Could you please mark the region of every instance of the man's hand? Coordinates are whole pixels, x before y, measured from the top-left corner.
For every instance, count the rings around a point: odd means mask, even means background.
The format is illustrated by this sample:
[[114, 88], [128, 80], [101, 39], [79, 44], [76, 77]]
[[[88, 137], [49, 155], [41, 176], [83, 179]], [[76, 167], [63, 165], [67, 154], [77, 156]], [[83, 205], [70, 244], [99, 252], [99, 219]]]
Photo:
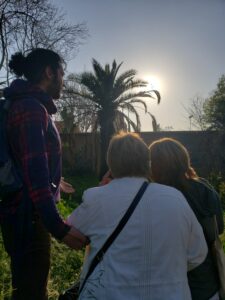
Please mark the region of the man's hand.
[[89, 244], [89, 239], [75, 228], [73, 227], [72, 226], [70, 230], [67, 234], [62, 240], [63, 244], [64, 243], [69, 247], [76, 250], [80, 250], [81, 249], [85, 246]]
[[63, 193], [71, 194], [75, 192], [75, 190], [72, 185], [65, 181], [64, 182], [64, 177], [62, 177], [60, 183], [60, 191], [65, 192]]

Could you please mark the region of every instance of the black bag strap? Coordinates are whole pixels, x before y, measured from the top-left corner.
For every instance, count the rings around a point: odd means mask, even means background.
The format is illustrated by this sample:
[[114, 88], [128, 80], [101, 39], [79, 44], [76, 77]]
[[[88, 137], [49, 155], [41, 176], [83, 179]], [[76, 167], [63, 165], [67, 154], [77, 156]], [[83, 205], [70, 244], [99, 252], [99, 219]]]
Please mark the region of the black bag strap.
[[104, 255], [110, 246], [122, 230], [126, 224], [136, 207], [143, 195], [149, 183], [145, 181], [142, 185], [126, 212], [119, 223], [115, 229], [106, 241], [102, 247], [97, 253], [93, 259], [90, 266], [87, 274], [81, 285], [79, 290], [79, 294], [80, 294], [88, 278], [92, 273], [97, 265], [102, 260]]
[[215, 235], [215, 239], [219, 236], [219, 232], [218, 227], [216, 215], [213, 216], [214, 224], [214, 229]]

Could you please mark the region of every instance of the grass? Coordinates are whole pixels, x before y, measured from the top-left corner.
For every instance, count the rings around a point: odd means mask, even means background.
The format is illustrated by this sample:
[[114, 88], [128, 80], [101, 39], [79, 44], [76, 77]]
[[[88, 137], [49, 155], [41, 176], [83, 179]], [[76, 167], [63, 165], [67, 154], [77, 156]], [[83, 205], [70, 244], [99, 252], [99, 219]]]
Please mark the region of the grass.
[[[69, 287], [78, 280], [81, 268], [83, 261], [84, 251], [75, 251], [68, 248], [68, 247], [52, 238], [51, 265], [48, 289], [49, 291], [49, 300], [53, 300], [57, 299], [59, 292], [61, 292]], [[77, 205], [81, 202], [82, 198], [83, 191], [88, 188], [97, 185], [98, 181], [95, 176], [91, 175], [86, 176], [82, 176], [66, 177], [65, 180], [72, 184], [75, 188], [76, 192], [73, 196], [62, 195], [63, 198], [57, 205], [61, 215], [64, 218], [70, 214]], [[10, 299], [11, 291], [10, 264], [9, 258], [4, 249], [2, 240], [1, 231], [0, 233], [0, 300], [6, 300]]]
[[83, 251], [76, 251], [69, 249], [69, 248], [53, 239], [52, 242], [52, 247], [51, 266], [49, 282], [48, 286], [49, 294], [49, 299], [57, 299], [58, 294], [73, 285], [79, 278], [81, 268], [83, 261], [83, 255], [84, 255]]
[[[51, 266], [48, 289], [49, 289], [49, 300], [56, 300], [59, 293], [71, 286], [75, 282], [78, 280], [83, 260], [84, 251], [75, 251], [70, 249], [61, 243], [58, 242], [54, 239], [52, 239], [52, 259]], [[92, 175], [82, 176], [66, 177], [65, 180], [71, 183], [76, 188], [76, 193], [72, 196], [62, 195], [63, 200], [58, 203], [58, 208], [61, 214], [64, 218], [69, 215], [76, 206], [81, 202], [83, 191], [89, 187], [95, 186], [98, 184], [98, 180]], [[1, 232], [0, 235], [0, 300], [6, 299], [10, 299], [11, 290], [10, 267], [9, 259], [3, 247]], [[225, 182], [220, 182], [217, 184], [224, 188], [219, 191], [224, 201], [225, 196]], [[225, 232], [221, 237], [225, 251]]]
[[[74, 282], [78, 280], [81, 268], [83, 261], [83, 251], [75, 251], [70, 249], [61, 243], [52, 238], [51, 264], [51, 267], [48, 288], [49, 292], [49, 299], [54, 300], [58, 298], [59, 293], [71, 286]], [[10, 262], [8, 257], [4, 249], [1, 238], [1, 233], [0, 235], [0, 260], [1, 264], [0, 271], [0, 300], [6, 299], [10, 299], [11, 291], [10, 266]]]
[[0, 298], [1, 300], [5, 298], [3, 297], [9, 297], [11, 293], [11, 284], [9, 275], [10, 273], [10, 266], [8, 257], [4, 249], [2, 241], [2, 236], [0, 231], [0, 265], [1, 263], [0, 272]]
[[75, 192], [74, 195], [70, 195], [62, 194], [62, 198], [64, 199], [64, 203], [68, 209], [72, 209], [73, 210], [77, 205], [81, 203], [82, 199], [82, 195], [84, 191], [85, 190], [90, 187], [97, 186], [98, 184], [98, 180], [95, 176], [91, 175], [80, 175], [78, 176], [68, 176], [64, 179], [68, 182], [75, 188]]

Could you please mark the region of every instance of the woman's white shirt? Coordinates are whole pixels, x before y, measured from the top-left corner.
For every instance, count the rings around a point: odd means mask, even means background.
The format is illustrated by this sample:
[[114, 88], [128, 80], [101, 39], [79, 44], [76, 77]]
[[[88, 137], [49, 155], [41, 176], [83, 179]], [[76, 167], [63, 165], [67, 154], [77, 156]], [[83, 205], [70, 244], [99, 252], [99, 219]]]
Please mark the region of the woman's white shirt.
[[[79, 299], [118, 300], [182, 300], [191, 299], [187, 278], [187, 270], [195, 267], [202, 263], [207, 253], [207, 248], [201, 227], [189, 206], [186, 200], [180, 192], [174, 188], [154, 183], [150, 183], [148, 187], [130, 219], [87, 281]], [[82, 204], [68, 217], [67, 222], [75, 227], [90, 238], [91, 242], [90, 249], [86, 256], [81, 276], [81, 280], [85, 277], [90, 263], [98, 251], [116, 227], [132, 201], [145, 179], [139, 178], [125, 177], [127, 178], [115, 179], [105, 186], [88, 189], [84, 192]]]

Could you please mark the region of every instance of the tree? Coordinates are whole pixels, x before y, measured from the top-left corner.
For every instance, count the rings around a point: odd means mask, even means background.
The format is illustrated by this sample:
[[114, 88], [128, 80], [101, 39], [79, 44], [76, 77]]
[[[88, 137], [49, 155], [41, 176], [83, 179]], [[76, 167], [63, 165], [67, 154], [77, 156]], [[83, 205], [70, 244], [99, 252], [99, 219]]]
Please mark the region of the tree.
[[212, 96], [207, 99], [204, 106], [205, 118], [207, 122], [210, 126], [210, 129], [219, 130], [225, 130], [225, 75], [222, 75], [219, 79], [219, 81], [217, 85], [217, 87], [212, 94]]
[[[84, 72], [78, 77], [78, 81], [84, 89], [78, 92], [76, 94], [94, 104], [93, 109], [96, 113], [97, 117], [96, 118], [97, 126], [100, 131], [101, 164], [100, 169], [100, 176], [105, 172], [106, 168], [105, 156], [111, 136], [120, 129], [126, 129], [130, 130], [131, 128], [135, 131], [140, 131], [141, 127], [140, 118], [138, 113], [134, 105], [137, 104], [141, 104], [144, 108], [147, 114], [147, 106], [144, 99], [154, 98], [152, 93], [155, 93], [158, 103], [160, 102], [160, 96], [159, 92], [155, 90], [149, 91], [145, 91], [139, 89], [147, 86], [147, 82], [140, 79], [135, 79], [136, 71], [132, 69], [125, 72], [118, 76], [118, 72], [122, 64], [117, 65], [116, 61], [114, 60], [111, 67], [107, 63], [103, 68], [99, 62], [93, 59], [92, 63], [93, 65], [94, 73], [88, 72]], [[131, 120], [130, 113], [135, 117], [135, 121]]]
[[25, 52], [38, 47], [44, 47], [54, 50], [59, 53], [65, 58], [71, 58], [72, 53], [75, 54], [81, 42], [87, 35], [87, 30], [85, 24], [81, 23], [74, 25], [70, 25], [64, 21], [65, 17], [64, 13], [59, 12], [59, 10], [47, 0], [1, 0], [0, 5], [0, 70], [4, 70], [4, 75], [0, 81], [3, 85], [8, 78], [9, 73], [7, 68], [9, 58], [12, 53], [18, 51]]
[[186, 108], [184, 107], [187, 113], [188, 113], [188, 117], [190, 121], [190, 130], [193, 125], [196, 129], [201, 130], [206, 130], [208, 126], [206, 121], [204, 108], [206, 100], [202, 97], [198, 95], [195, 96], [195, 97], [191, 99], [190, 106]]
[[63, 129], [63, 133], [72, 133], [75, 129], [80, 132], [96, 131], [96, 113], [94, 105], [90, 100], [83, 98], [75, 93], [78, 91], [82, 92], [80, 85], [77, 82], [76, 75], [71, 74], [67, 76], [64, 82], [64, 86], [60, 101], [57, 102], [57, 106], [60, 117], [64, 124]]

